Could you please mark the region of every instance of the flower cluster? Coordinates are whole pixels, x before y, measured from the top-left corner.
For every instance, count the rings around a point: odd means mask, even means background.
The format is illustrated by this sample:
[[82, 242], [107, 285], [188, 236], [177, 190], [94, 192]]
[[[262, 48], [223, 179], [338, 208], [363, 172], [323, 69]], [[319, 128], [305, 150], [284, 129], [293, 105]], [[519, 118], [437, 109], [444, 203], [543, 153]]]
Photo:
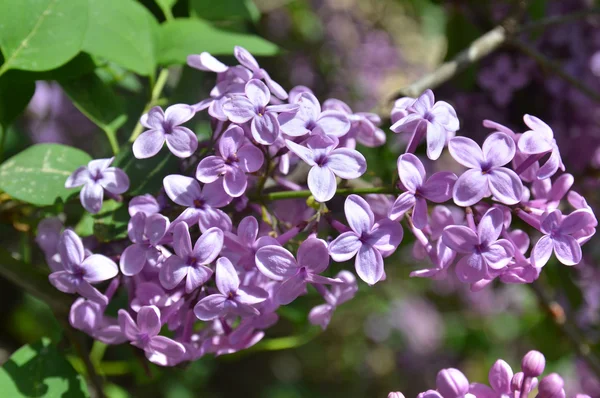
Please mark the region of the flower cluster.
[[[331, 262], [343, 263], [353, 259], [357, 276], [371, 286], [385, 279], [384, 259], [397, 251], [406, 229], [416, 237], [413, 253], [418, 260], [428, 259], [432, 267], [414, 272], [413, 276], [442, 278], [453, 268], [459, 280], [479, 290], [496, 279], [506, 283], [529, 283], [535, 280], [553, 253], [562, 264], [573, 265], [581, 260], [581, 247], [595, 232], [597, 220], [583, 197], [570, 189], [574, 179], [568, 174], [555, 175], [564, 169], [550, 126], [528, 114], [524, 119], [530, 130], [520, 135], [490, 120], [483, 123], [493, 131], [481, 147], [471, 139], [455, 135], [460, 126], [455, 110], [428, 90], [419, 97], [398, 99], [391, 116], [393, 132], [412, 135], [406, 151], [397, 161], [399, 179], [392, 187], [377, 187], [360, 180], [377, 194], [364, 198], [356, 193], [369, 193], [369, 189], [353, 190], [346, 181], [360, 179], [368, 165], [356, 145], [374, 146], [386, 143], [378, 115], [354, 112], [340, 100], [330, 99], [322, 104], [307, 87], [294, 87], [288, 94], [245, 49], [236, 46], [234, 54], [240, 65], [228, 66], [206, 53], [188, 57], [189, 66], [217, 73], [217, 81], [208, 98], [194, 105], [176, 104], [164, 110], [156, 106], [140, 119], [146, 129], [132, 144], [136, 158], [154, 157], [165, 143], [174, 156], [199, 158], [194, 175], [164, 175], [162, 192], [129, 198], [123, 195], [130, 182], [121, 170], [109, 167], [111, 159], [99, 159], [75, 171], [66, 183], [67, 188], [82, 185], [81, 202], [89, 212], [99, 212], [105, 190], [116, 200], [129, 200], [128, 245], [119, 240], [102, 246], [105, 255], [91, 253], [74, 232], [53, 219], [42, 222], [37, 237], [53, 271], [49, 281], [60, 291], [81, 295], [72, 306], [70, 324], [107, 343], [128, 342], [144, 350], [150, 362], [169, 366], [210, 354], [232, 353], [255, 345], [278, 320], [277, 310], [313, 289], [325, 300], [308, 314], [310, 322], [325, 328], [339, 305], [355, 297], [357, 280], [349, 270], [334, 271]], [[429, 160], [442, 159], [445, 147], [457, 165], [466, 168], [460, 176], [445, 170], [429, 173], [416, 151], [424, 139]], [[196, 135], [183, 124], [205, 109], [212, 119], [213, 137], [199, 145]], [[335, 197], [341, 180], [344, 187], [345, 224], [325, 204]], [[128, 304], [112, 317], [105, 310], [119, 288], [127, 290]], [[94, 285], [111, 279], [102, 293]], [[313, 197], [313, 206], [295, 198]], [[282, 212], [277, 199], [288, 199]], [[565, 199], [574, 210], [567, 213]]]
[[[502, 359], [498, 359], [489, 370], [489, 385], [478, 383], [469, 383], [467, 378], [460, 370], [453, 368], [442, 369], [436, 376], [436, 390], [429, 390], [419, 394], [417, 398], [527, 398], [537, 388], [536, 398], [565, 398], [564, 381], [562, 377], [556, 373], [551, 373], [538, 380], [543, 375], [546, 363], [544, 355], [537, 351], [530, 351], [522, 359], [520, 372], [515, 373], [509, 364]], [[403, 394], [399, 392], [390, 392], [387, 398], [404, 398]], [[575, 398], [591, 398], [586, 394], [577, 394]]]

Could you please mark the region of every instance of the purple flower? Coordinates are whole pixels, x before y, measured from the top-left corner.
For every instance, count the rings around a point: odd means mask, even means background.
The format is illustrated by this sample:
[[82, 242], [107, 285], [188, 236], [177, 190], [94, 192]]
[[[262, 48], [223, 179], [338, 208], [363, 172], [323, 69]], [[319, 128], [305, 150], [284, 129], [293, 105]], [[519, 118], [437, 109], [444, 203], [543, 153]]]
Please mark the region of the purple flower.
[[128, 176], [121, 169], [114, 167], [109, 167], [115, 157], [106, 159], [96, 159], [89, 162], [87, 167], [83, 166], [74, 171], [68, 178], [65, 183], [65, 188], [73, 188], [84, 185], [80, 193], [80, 199], [83, 207], [89, 212], [94, 214], [99, 212], [101, 208], [105, 190], [112, 194], [118, 195], [123, 193], [129, 189], [130, 182]]
[[521, 152], [531, 156], [536, 154], [538, 158], [550, 152], [550, 156], [544, 165], [539, 168], [537, 175], [537, 179], [545, 179], [550, 177], [556, 173], [559, 168], [564, 171], [565, 167], [562, 161], [559, 149], [554, 138], [552, 129], [545, 123], [537, 117], [526, 114], [523, 118], [525, 123], [531, 130], [527, 131], [520, 136], [518, 142], [518, 147]]
[[323, 134], [338, 137], [344, 136], [349, 131], [351, 124], [346, 114], [338, 111], [321, 111], [321, 106], [317, 98], [311, 92], [303, 92], [294, 102], [300, 107], [296, 113], [284, 113], [279, 116], [279, 122], [281, 130], [287, 135], [293, 137], [297, 137], [309, 134]]
[[555, 210], [551, 213], [547, 213], [542, 217], [540, 229], [544, 236], [541, 237], [532, 249], [531, 258], [532, 264], [536, 267], [542, 267], [548, 262], [553, 250], [560, 263], [567, 265], [574, 265], [579, 263], [582, 257], [582, 253], [580, 245], [577, 241], [573, 234], [585, 229], [595, 222], [593, 215], [587, 209], [582, 209], [574, 211], [564, 218], [560, 210]]
[[182, 158], [186, 158], [192, 155], [196, 151], [198, 144], [197, 136], [189, 129], [180, 125], [190, 120], [194, 116], [195, 112], [191, 106], [183, 104], [176, 104], [169, 107], [164, 111], [158, 106], [153, 107], [148, 113], [142, 116], [140, 123], [149, 130], [145, 131], [137, 138], [133, 144], [133, 153], [136, 158], [141, 159], [152, 157], [158, 153], [166, 141], [169, 150], [176, 156]]
[[58, 245], [58, 250], [64, 270], [52, 272], [49, 276], [49, 280], [51, 284], [59, 290], [65, 293], [77, 293], [84, 297], [104, 305], [108, 304], [108, 299], [90, 284], [101, 282], [115, 277], [118, 273], [118, 267], [113, 261], [102, 255], [96, 254], [88, 255], [86, 254], [80, 237], [71, 230], [65, 230], [62, 235]]
[[180, 221], [185, 221], [189, 226], [199, 222], [200, 230], [203, 232], [212, 227], [217, 227], [223, 230], [230, 230], [232, 226], [230, 218], [222, 211], [217, 208], [225, 206], [231, 202], [231, 197], [224, 191], [223, 186], [220, 182], [216, 182], [209, 184], [205, 184], [202, 189], [199, 184], [195, 179], [180, 175], [170, 175], [164, 178], [163, 183], [166, 194], [172, 201], [181, 206], [188, 207], [172, 224], [173, 225]]
[[247, 216], [239, 223], [236, 234], [229, 232], [225, 232], [224, 237], [225, 251], [224, 255], [228, 258], [237, 266], [247, 270], [255, 269], [255, 255], [257, 250], [263, 246], [272, 245], [279, 245], [278, 240], [270, 236], [263, 236], [257, 239], [259, 231], [259, 225], [257, 220], [252, 216]]
[[143, 195], [137, 196], [131, 199], [129, 203], [128, 210], [130, 216], [133, 217], [137, 213], [143, 213], [147, 216], [160, 212], [161, 208], [158, 202], [155, 197], [149, 194], [145, 194]]
[[543, 378], [540, 382], [538, 388], [538, 393], [537, 398], [565, 398], [566, 394], [563, 388], [564, 386], [564, 381], [561, 376], [555, 373], [551, 373]]
[[457, 162], [470, 169], [463, 173], [457, 180], [453, 190], [453, 197], [456, 204], [460, 206], [470, 206], [478, 202], [483, 198], [493, 194], [494, 199], [508, 205], [514, 205], [521, 200], [523, 193], [523, 184], [515, 172], [503, 166], [510, 162], [514, 157], [516, 149], [513, 139], [505, 133], [497, 132], [490, 135], [483, 144], [483, 150], [471, 139], [464, 137], [455, 137], [449, 143], [449, 152]]
[[142, 307], [137, 314], [137, 322], [135, 322], [127, 311], [121, 309], [118, 313], [118, 319], [122, 330], [125, 335], [133, 345], [144, 350], [147, 358], [152, 362], [158, 365], [166, 366], [180, 359], [185, 353], [185, 348], [182, 344], [164, 336], [159, 335], [161, 328], [161, 315], [160, 310], [154, 305]]
[[266, 70], [260, 67], [256, 59], [247, 50], [240, 46], [234, 46], [234, 55], [240, 64], [250, 70], [255, 78], [263, 79], [270, 90], [275, 96], [282, 100], [288, 99], [288, 96], [284, 89], [276, 82], [272, 80]]
[[436, 203], [441, 203], [446, 201], [452, 197], [452, 189], [457, 178], [455, 174], [450, 172], [440, 172], [433, 174], [430, 178], [426, 180], [426, 173], [422, 163], [415, 155], [408, 153], [399, 157], [397, 164], [400, 180], [407, 191], [399, 196], [395, 201], [389, 212], [389, 218], [395, 221], [402, 216], [409, 210], [414, 207], [412, 214], [412, 221], [416, 228], [423, 229], [427, 224], [428, 215], [426, 199]]
[[252, 79], [245, 84], [245, 95], [232, 95], [223, 105], [223, 111], [230, 121], [234, 123], [241, 124], [251, 121], [251, 127], [252, 137], [260, 144], [269, 145], [275, 142], [279, 135], [280, 126], [277, 117], [277, 112], [293, 112], [298, 109], [298, 105], [291, 104], [273, 105], [268, 105], [271, 100], [270, 92], [266, 85], [261, 81], [257, 79]]
[[299, 246], [297, 254], [298, 260], [286, 249], [280, 246], [271, 245], [260, 248], [256, 253], [256, 264], [260, 272], [271, 279], [282, 282], [275, 294], [277, 303], [283, 305], [289, 304], [299, 296], [305, 292], [307, 282], [318, 284], [327, 284], [338, 283], [337, 280], [318, 275], [326, 270], [329, 264], [329, 257], [326, 243], [320, 239], [310, 237]]
[[247, 187], [247, 180], [246, 173], [253, 173], [260, 169], [263, 163], [264, 159], [263, 153], [256, 147], [246, 140], [243, 130], [238, 126], [231, 126], [223, 135], [219, 141], [219, 152], [220, 156], [209, 156], [205, 158], [198, 164], [196, 172], [196, 178], [203, 183], [211, 183], [216, 181], [222, 177], [222, 184], [226, 193], [233, 197], [239, 197], [244, 193]]
[[337, 187], [336, 176], [345, 179], [354, 179], [360, 177], [366, 170], [366, 160], [362, 154], [355, 150], [344, 148], [336, 148], [337, 144], [337, 139], [318, 135], [309, 138], [305, 143], [306, 146], [299, 145], [290, 140], [286, 140], [286, 144], [290, 150], [300, 157], [305, 162], [312, 167], [308, 175], [308, 186], [315, 199], [319, 202], [325, 202], [331, 199], [334, 195]]
[[195, 315], [201, 320], [207, 321], [228, 315], [238, 315], [243, 317], [259, 315], [261, 313], [253, 306], [264, 301], [268, 298], [267, 292], [260, 288], [255, 286], [240, 286], [240, 279], [235, 269], [232, 264], [227, 258], [222, 257], [217, 260], [216, 271], [216, 284], [220, 293], [207, 296], [198, 302], [194, 308]]
[[143, 213], [139, 212], [132, 217], [128, 225], [128, 235], [133, 244], [127, 247], [123, 252], [120, 259], [120, 268], [123, 275], [132, 276], [141, 272], [147, 262], [156, 262], [161, 252], [155, 247], [161, 243], [169, 227], [169, 219], [158, 213], [147, 216]]
[[98, 340], [107, 344], [121, 344], [127, 340], [115, 318], [107, 317], [104, 316], [104, 306], [93, 301], [82, 298], [78, 298], [72, 305], [69, 314], [69, 323], [75, 328], [83, 331]]
[[511, 383], [513, 376], [512, 368], [503, 360], [498, 359], [489, 371], [488, 377], [491, 388], [486, 385], [478, 383], [472, 383], [469, 392], [478, 398], [504, 398], [512, 395]]
[[358, 290], [358, 286], [355, 277], [350, 271], [342, 270], [336, 275], [336, 279], [341, 281], [343, 283], [333, 284], [330, 292], [324, 296], [326, 301], [326, 303], [314, 307], [310, 312], [308, 318], [311, 324], [321, 326], [322, 329], [326, 329], [336, 308], [340, 305], [352, 299]]
[[202, 285], [211, 278], [213, 271], [206, 266], [213, 262], [219, 255], [223, 246], [223, 232], [219, 229], [214, 227], [205, 231], [196, 242], [193, 248], [189, 231], [189, 226], [184, 222], [179, 222], [173, 229], [173, 246], [175, 253], [164, 262], [160, 271], [159, 278], [163, 287], [170, 290], [176, 287], [181, 281], [185, 279], [185, 289], [186, 293], [190, 293]]
[[339, 262], [347, 261], [356, 255], [355, 266], [358, 276], [368, 284], [373, 285], [381, 279], [384, 273], [383, 252], [388, 255], [392, 253], [401, 242], [403, 235], [403, 230], [399, 223], [388, 220], [383, 220], [378, 223], [374, 223], [374, 215], [366, 201], [358, 195], [349, 195], [345, 202], [345, 215], [352, 230], [341, 234], [329, 244], [329, 253], [334, 261]]
[[469, 384], [468, 380], [462, 372], [457, 369], [451, 368], [444, 369], [439, 372], [436, 378], [436, 384], [438, 392], [445, 398], [461, 398], [466, 396], [469, 391]]
[[506, 267], [514, 254], [514, 247], [507, 239], [498, 239], [502, 231], [503, 225], [503, 215], [501, 210], [497, 208], [490, 208], [482, 217], [476, 232], [466, 226], [454, 225], [445, 228], [442, 237], [444, 244], [456, 252], [466, 254], [458, 262], [456, 266], [456, 273], [459, 279], [464, 282], [473, 283], [483, 279], [490, 279], [491, 272]]
[[325, 111], [330, 110], [339, 111], [347, 115], [351, 123], [351, 127], [347, 135], [351, 137], [360, 143], [368, 147], [375, 147], [383, 145], [386, 141], [386, 134], [378, 127], [381, 123], [381, 118], [376, 114], [363, 112], [353, 113], [350, 107], [342, 101], [335, 99], [329, 99], [324, 102], [323, 107]]
[[[408, 132], [413, 133], [412, 141], [416, 141], [416, 145], [421, 138], [418, 134], [418, 130], [422, 128], [426, 131], [427, 145], [427, 154], [428, 158], [435, 160], [439, 158], [448, 138], [448, 134], [456, 132], [459, 128], [459, 122], [454, 109], [451, 105], [446, 102], [442, 101], [435, 102], [435, 98], [433, 92], [428, 89], [409, 106], [406, 109], [407, 114], [392, 125], [391, 130], [395, 132]], [[407, 105], [406, 101], [396, 105], [401, 107]]]

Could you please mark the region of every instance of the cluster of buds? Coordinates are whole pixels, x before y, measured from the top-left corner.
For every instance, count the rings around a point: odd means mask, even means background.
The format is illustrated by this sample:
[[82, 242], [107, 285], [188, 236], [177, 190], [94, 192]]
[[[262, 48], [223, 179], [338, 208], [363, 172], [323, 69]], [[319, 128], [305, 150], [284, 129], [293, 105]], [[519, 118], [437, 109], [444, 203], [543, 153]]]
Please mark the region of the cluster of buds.
[[[76, 234], [52, 218], [39, 226], [38, 240], [53, 271], [49, 281], [61, 291], [80, 295], [71, 308], [70, 324], [107, 343], [128, 342], [144, 350], [150, 362], [170, 366], [206, 355], [236, 352], [256, 344], [278, 320], [277, 309], [314, 289], [325, 301], [310, 311], [309, 322], [325, 328], [338, 306], [354, 297], [358, 287], [354, 274], [344, 269], [333, 276], [330, 260], [342, 263], [354, 259], [356, 275], [370, 286], [385, 279], [384, 259], [397, 251], [406, 229], [415, 236], [415, 259], [431, 261], [431, 267], [413, 272], [413, 276], [443, 278], [453, 266], [458, 279], [479, 290], [496, 279], [506, 283], [531, 283], [554, 252], [560, 262], [570, 266], [581, 261], [581, 246], [594, 234], [597, 220], [584, 198], [570, 189], [574, 178], [566, 173], [554, 175], [564, 168], [550, 126], [528, 114], [524, 121], [531, 130], [519, 134], [489, 120], [483, 123], [494, 131], [481, 146], [469, 138], [456, 136], [460, 124], [452, 105], [436, 100], [429, 89], [418, 98], [400, 98], [391, 114], [393, 132], [411, 135], [407, 150], [397, 161], [399, 180], [394, 186], [339, 190], [340, 180], [360, 179], [368, 167], [358, 145], [377, 147], [387, 141], [377, 114], [355, 113], [343, 102], [331, 98], [321, 104], [308, 87], [294, 87], [289, 93], [276, 83], [247, 51], [237, 46], [234, 53], [240, 65], [228, 66], [206, 53], [188, 57], [189, 66], [217, 73], [217, 81], [208, 98], [194, 105], [176, 104], [164, 110], [156, 106], [140, 119], [146, 129], [132, 144], [136, 158], [154, 157], [165, 144], [175, 157], [199, 159], [194, 175], [166, 175], [161, 192], [129, 198], [124, 195], [130, 181], [121, 170], [110, 167], [111, 159], [98, 159], [79, 169], [67, 180], [66, 187], [82, 186], [81, 202], [89, 212], [99, 212], [105, 194], [129, 203], [128, 245], [119, 240], [102, 246], [105, 255], [91, 253]], [[430, 161], [439, 159], [447, 146], [452, 159], [467, 169], [459, 176], [443, 169], [428, 176], [422, 160], [414, 153], [424, 139]], [[213, 127], [212, 138], [199, 144], [196, 135], [183, 124], [207, 108]], [[127, 291], [128, 303], [114, 318], [106, 314], [107, 305], [119, 288]], [[345, 221], [336, 219], [325, 204], [338, 194], [348, 195], [344, 202]], [[92, 285], [110, 280], [103, 293]], [[311, 207], [302, 199], [311, 196], [317, 204]], [[567, 201], [574, 210], [563, 216]], [[513, 226], [521, 219], [527, 231]]]

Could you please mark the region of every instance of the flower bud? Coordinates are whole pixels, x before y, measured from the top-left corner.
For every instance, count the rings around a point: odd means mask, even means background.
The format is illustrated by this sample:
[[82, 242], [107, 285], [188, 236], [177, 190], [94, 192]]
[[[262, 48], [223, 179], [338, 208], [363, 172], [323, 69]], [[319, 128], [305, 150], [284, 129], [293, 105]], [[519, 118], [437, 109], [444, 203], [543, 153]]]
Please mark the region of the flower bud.
[[540, 375], [543, 373], [545, 366], [545, 358], [543, 354], [538, 351], [532, 350], [527, 353], [523, 358], [521, 366], [523, 371], [524, 375], [528, 377], [535, 377]]
[[516, 391], [520, 391], [522, 387], [524, 379], [524, 375], [523, 372], [519, 372], [515, 374], [514, 375], [511, 382], [511, 391], [516, 392]]
[[405, 398], [405, 396], [400, 392], [391, 392], [388, 394], [388, 398]]
[[469, 382], [462, 372], [453, 368], [448, 368], [440, 371], [437, 376], [436, 381], [437, 389], [444, 398], [455, 398], [462, 397], [468, 393], [469, 389]]
[[543, 378], [539, 384], [537, 398], [565, 398], [565, 391], [563, 390], [564, 382], [562, 378], [556, 373], [552, 373]]

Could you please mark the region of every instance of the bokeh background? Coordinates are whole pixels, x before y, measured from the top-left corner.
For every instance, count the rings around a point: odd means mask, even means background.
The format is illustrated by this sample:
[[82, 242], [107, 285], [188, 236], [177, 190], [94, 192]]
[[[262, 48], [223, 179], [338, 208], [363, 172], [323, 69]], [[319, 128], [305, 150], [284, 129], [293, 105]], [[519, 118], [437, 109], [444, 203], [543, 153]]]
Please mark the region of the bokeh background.
[[[545, 313], [529, 286], [493, 285], [476, 294], [451, 279], [437, 281], [409, 278], [410, 271], [423, 266], [411, 258], [412, 244], [406, 240], [397, 254], [386, 262], [387, 280], [372, 287], [361, 284], [357, 297], [337, 310], [326, 332], [308, 324], [307, 313], [320, 299], [308, 294], [280, 311], [282, 320], [259, 345], [240, 353], [216, 358], [207, 356], [194, 363], [166, 370], [148, 364], [130, 347], [93, 346], [92, 358], [103, 358], [99, 370], [108, 378], [107, 394], [113, 397], [223, 398], [236, 396], [278, 398], [323, 397], [385, 397], [390, 390], [401, 390], [408, 397], [433, 386], [438, 369], [451, 366], [462, 369], [472, 381], [486, 382], [488, 369], [498, 357], [518, 368], [520, 357], [532, 348], [545, 353], [549, 368], [565, 376], [568, 397], [576, 391], [600, 398], [600, 385], [554, 322], [563, 315]], [[259, 59], [272, 77], [288, 89], [301, 84], [312, 88], [320, 99], [338, 98], [347, 102], [355, 111], [388, 110], [399, 90], [453, 57], [470, 43], [502, 21], [515, 6], [514, 1], [354, 0], [218, 0], [205, 9], [192, 0], [178, 0], [173, 9], [175, 17], [195, 13], [224, 30], [253, 32], [280, 46], [278, 55]], [[521, 132], [525, 130], [521, 118], [525, 112], [540, 117], [552, 126], [568, 171], [576, 176], [577, 191], [585, 196], [592, 207], [599, 210], [600, 140], [600, 103], [519, 50], [505, 45], [436, 89], [436, 97], [454, 105], [461, 123], [460, 133], [481, 140], [486, 133], [481, 120], [489, 118]], [[522, 22], [530, 27], [519, 37], [600, 97], [600, 14], [592, 0], [529, 0]], [[5, 158], [36, 142], [58, 142], [80, 147], [94, 156], [105, 154], [109, 148], [96, 126], [77, 110], [58, 84], [40, 80], [25, 113], [9, 130], [4, 152]], [[584, 248], [585, 261], [572, 269], [551, 261], [543, 272], [541, 284], [569, 317], [568, 321], [582, 330], [596, 355], [600, 355], [600, 250], [597, 237]], [[20, 346], [48, 337], [60, 343], [63, 329], [46, 304], [0, 278], [0, 364]], [[31, 262], [43, 261], [27, 223], [28, 210], [0, 197], [0, 229], [2, 246]], [[186, 67], [173, 67], [165, 92], [169, 102], [195, 103], [207, 96], [215, 77]], [[143, 105], [147, 81], [110, 63], [98, 71], [104, 81], [111, 84], [135, 114]], [[387, 144], [380, 148], [366, 150], [371, 175], [390, 181], [406, 139], [392, 134], [386, 121]], [[208, 134], [209, 125], [200, 118], [195, 128], [199, 135]], [[72, 352], [68, 357], [77, 370], [85, 371], [80, 359]], [[160, 21], [162, 14], [155, 2], [143, 0]], [[133, 116], [123, 130], [131, 131], [136, 120]], [[556, 24], [535, 23], [557, 17]]]

